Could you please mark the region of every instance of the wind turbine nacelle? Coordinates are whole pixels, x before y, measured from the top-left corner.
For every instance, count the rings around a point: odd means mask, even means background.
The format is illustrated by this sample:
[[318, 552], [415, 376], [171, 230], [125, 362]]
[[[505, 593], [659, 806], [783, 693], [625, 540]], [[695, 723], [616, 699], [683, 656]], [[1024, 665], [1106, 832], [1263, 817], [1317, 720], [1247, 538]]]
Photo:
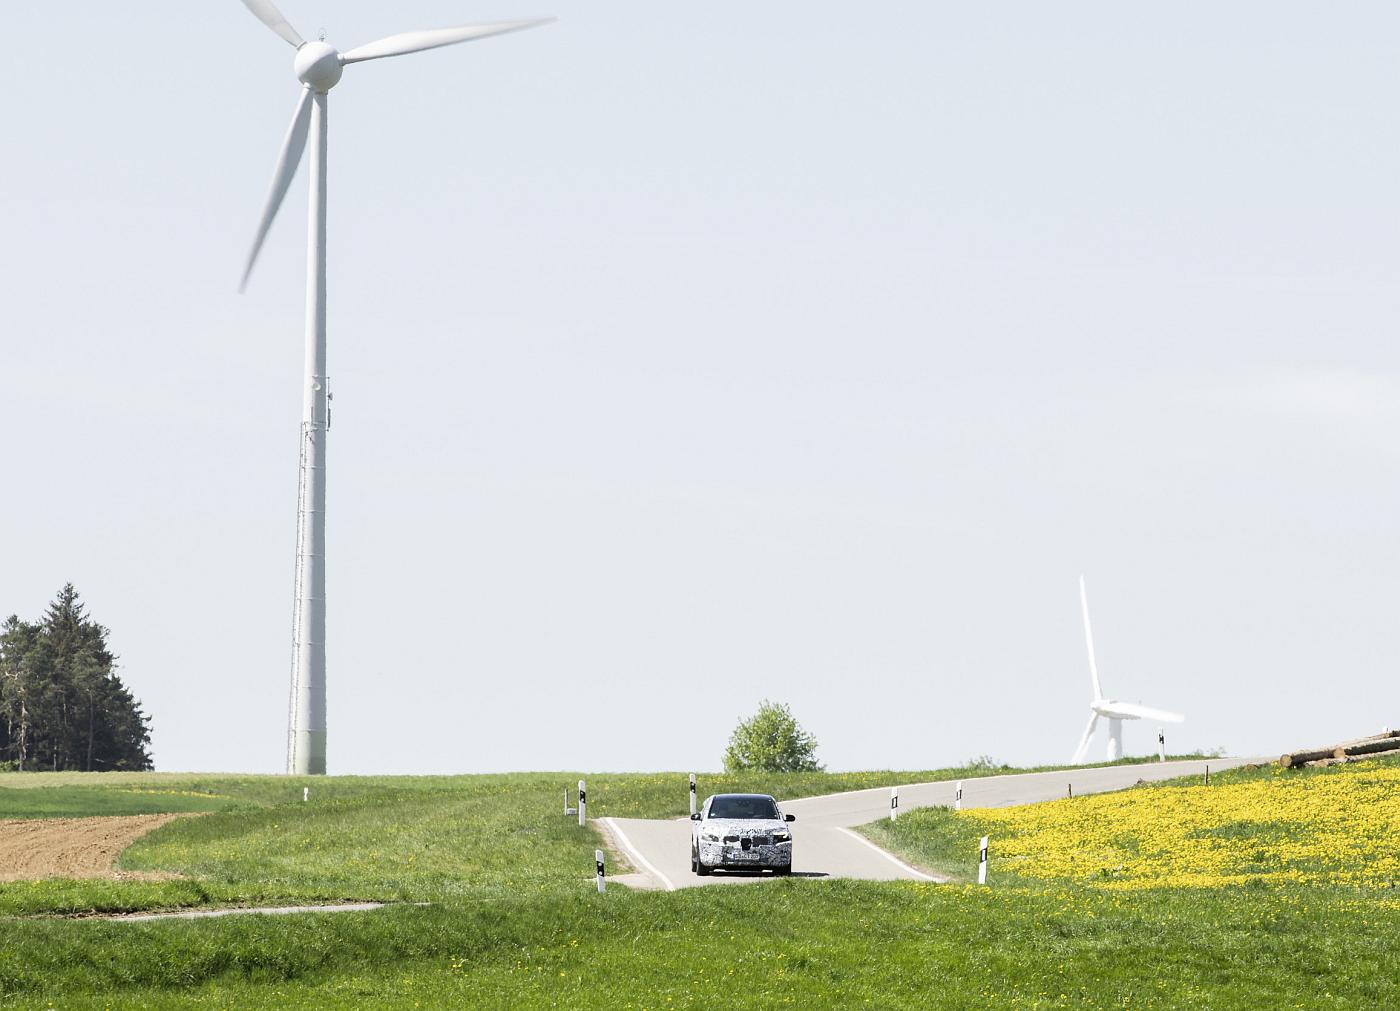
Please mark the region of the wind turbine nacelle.
[[339, 52], [327, 43], [319, 41], [304, 42], [296, 51], [294, 59], [294, 68], [296, 75], [301, 82], [317, 92], [324, 93], [337, 84], [342, 77], [343, 69]]
[[1123, 711], [1118, 708], [1118, 704], [1113, 700], [1101, 700], [1091, 705], [1092, 710], [1105, 718], [1125, 720], [1133, 720], [1141, 718], [1136, 714]]
[[1137, 704], [1107, 699], [1098, 699], [1091, 703], [1092, 711], [1103, 717], [1116, 720], [1126, 720], [1149, 719], [1161, 722], [1179, 723], [1184, 721], [1184, 715], [1155, 709]]

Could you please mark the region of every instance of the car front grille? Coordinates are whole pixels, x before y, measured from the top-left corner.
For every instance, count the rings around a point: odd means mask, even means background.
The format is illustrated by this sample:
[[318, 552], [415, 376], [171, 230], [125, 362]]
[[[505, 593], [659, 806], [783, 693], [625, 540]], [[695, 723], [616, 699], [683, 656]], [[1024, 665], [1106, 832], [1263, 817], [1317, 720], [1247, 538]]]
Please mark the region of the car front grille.
[[773, 838], [768, 835], [741, 836], [736, 834], [722, 836], [722, 843], [729, 845], [738, 845], [745, 850], [755, 847], [767, 846], [773, 844]]
[[770, 841], [769, 836], [757, 835], [755, 836], [747, 836], [741, 837], [737, 836], [725, 837], [725, 843], [738, 843], [743, 850], [769, 845]]

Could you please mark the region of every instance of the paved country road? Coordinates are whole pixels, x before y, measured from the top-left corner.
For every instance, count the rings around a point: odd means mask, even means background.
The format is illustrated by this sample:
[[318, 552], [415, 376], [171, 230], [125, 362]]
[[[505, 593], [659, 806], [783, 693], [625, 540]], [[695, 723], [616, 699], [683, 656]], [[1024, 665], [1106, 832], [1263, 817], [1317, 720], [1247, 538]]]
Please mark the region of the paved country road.
[[[889, 788], [885, 787], [779, 802], [784, 813], [795, 815], [793, 876], [938, 881], [940, 877], [908, 865], [850, 829], [889, 815]], [[971, 778], [963, 781], [963, 808], [1000, 807], [1063, 798], [1071, 784], [1076, 795], [1123, 789], [1143, 780], [1156, 781], [1203, 773], [1206, 767], [1221, 770], [1264, 759], [1220, 758], [1206, 761], [1180, 761]], [[601, 818], [599, 822], [638, 873], [628, 883], [667, 890], [701, 884], [732, 884], [764, 880], [767, 875], [718, 872], [703, 879], [690, 872], [690, 822], [687, 818], [667, 820]], [[899, 785], [899, 809], [902, 813], [918, 807], [953, 804], [957, 783], [953, 780], [933, 783]]]

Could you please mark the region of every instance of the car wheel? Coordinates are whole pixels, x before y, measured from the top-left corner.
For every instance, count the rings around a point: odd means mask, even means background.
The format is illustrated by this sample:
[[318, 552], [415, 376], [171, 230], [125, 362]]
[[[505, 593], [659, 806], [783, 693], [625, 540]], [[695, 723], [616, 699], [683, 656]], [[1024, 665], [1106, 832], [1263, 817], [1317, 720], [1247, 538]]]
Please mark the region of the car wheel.
[[792, 872], [792, 868], [791, 863], [787, 865], [782, 865], [775, 868], [774, 871], [776, 876], [790, 876]]
[[704, 864], [697, 851], [695, 863], [695, 872], [697, 876], [710, 876], [712, 869]]
[[698, 873], [698, 854], [696, 849], [692, 848], [691, 861], [691, 869], [692, 873]]

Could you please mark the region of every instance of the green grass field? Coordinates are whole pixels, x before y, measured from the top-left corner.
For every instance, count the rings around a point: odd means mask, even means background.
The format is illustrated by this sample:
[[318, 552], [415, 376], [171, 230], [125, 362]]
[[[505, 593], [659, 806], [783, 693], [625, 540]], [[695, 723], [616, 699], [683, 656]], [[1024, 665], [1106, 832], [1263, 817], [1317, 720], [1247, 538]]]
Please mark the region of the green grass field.
[[[180, 874], [183, 880], [70, 883], [59, 881], [0, 884], [0, 914], [123, 912], [215, 904], [258, 904], [356, 899], [416, 902], [487, 899], [574, 889], [579, 875], [590, 876], [595, 836], [562, 816], [564, 785], [574, 786], [581, 776], [573, 772], [449, 777], [348, 777], [310, 778], [141, 773], [85, 774], [0, 774], [0, 818], [208, 811], [203, 817], [178, 820], [146, 836], [124, 854], [120, 866], [124, 870]], [[962, 768], [913, 772], [829, 773], [702, 777], [704, 793], [751, 789], [786, 798], [911, 782], [994, 774], [1006, 770]], [[671, 773], [588, 775], [590, 808], [593, 816], [664, 817], [684, 814], [688, 804], [687, 777]], [[301, 803], [303, 786], [312, 789], [313, 802]]]
[[[1387, 890], [1331, 885], [1112, 890], [1074, 881], [999, 878], [994, 887], [788, 879], [751, 886], [636, 894], [615, 885], [599, 897], [591, 881], [595, 836], [562, 814], [562, 788], [576, 773], [427, 778], [334, 778], [311, 781], [312, 802], [302, 805], [300, 779], [192, 775], [0, 776], [0, 817], [169, 810], [211, 811], [164, 826], [126, 851], [123, 868], [183, 873], [183, 880], [0, 883], [0, 1001], [11, 1006], [112, 1007], [769, 1007], [1395, 1007], [1400, 991], [1390, 967], [1400, 963], [1400, 916]], [[340, 899], [430, 902], [369, 912], [126, 924], [52, 914], [187, 905]], [[663, 816], [685, 812], [683, 775], [589, 775], [592, 815]], [[788, 797], [970, 774], [966, 769], [939, 772], [702, 779], [703, 793], [746, 788]], [[923, 862], [965, 873], [968, 822], [950, 831], [937, 811], [902, 816], [890, 845]]]

